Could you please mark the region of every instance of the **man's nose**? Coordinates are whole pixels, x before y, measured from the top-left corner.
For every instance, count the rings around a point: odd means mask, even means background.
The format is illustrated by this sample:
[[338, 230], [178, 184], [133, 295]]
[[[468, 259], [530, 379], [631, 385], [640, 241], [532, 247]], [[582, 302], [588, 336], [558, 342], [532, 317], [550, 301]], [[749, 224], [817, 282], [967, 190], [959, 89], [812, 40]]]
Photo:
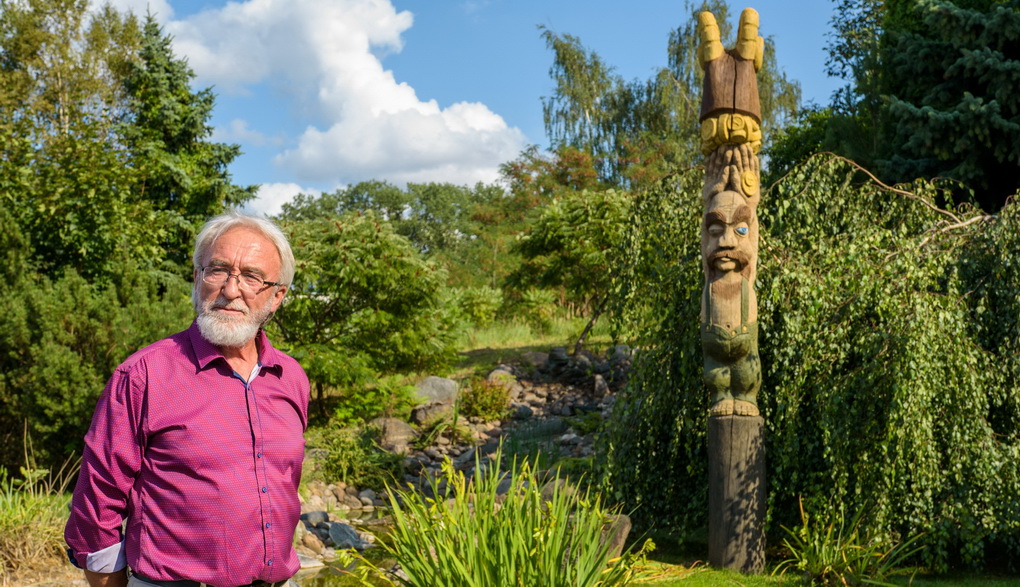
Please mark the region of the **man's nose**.
[[241, 297], [242, 293], [240, 287], [240, 274], [236, 275], [229, 275], [221, 287], [224, 294], [231, 299]]

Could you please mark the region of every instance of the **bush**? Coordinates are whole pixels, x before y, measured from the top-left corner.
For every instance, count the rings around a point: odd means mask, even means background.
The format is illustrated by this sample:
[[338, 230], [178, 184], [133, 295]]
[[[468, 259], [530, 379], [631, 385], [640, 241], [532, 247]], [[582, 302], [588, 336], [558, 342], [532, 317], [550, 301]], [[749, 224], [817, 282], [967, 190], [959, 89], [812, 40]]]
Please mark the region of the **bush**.
[[901, 542], [889, 537], [877, 535], [865, 535], [860, 528], [865, 509], [861, 510], [848, 521], [844, 517], [844, 509], [840, 506], [827, 509], [833, 519], [827, 523], [812, 519], [801, 506], [801, 525], [794, 530], [783, 528], [787, 535], [783, 543], [792, 557], [781, 562], [772, 574], [782, 576], [788, 571], [797, 570], [800, 578], [806, 584], [838, 587], [850, 585], [880, 584], [893, 574], [911, 574], [911, 570], [901, 566], [923, 547], [912, 547], [919, 537], [913, 537]]
[[456, 499], [429, 499], [414, 491], [398, 491], [389, 495], [395, 525], [389, 540], [380, 543], [394, 557], [407, 578], [396, 578], [395, 582], [405, 586], [428, 587], [439, 585], [541, 585], [545, 587], [576, 587], [626, 585], [634, 578], [635, 565], [652, 546], [648, 540], [641, 551], [610, 559], [610, 545], [603, 533], [617, 510], [606, 507], [597, 494], [570, 490], [554, 479], [548, 501], [542, 494], [543, 484], [528, 464], [513, 462], [508, 472], [509, 490], [502, 496], [499, 488], [505, 476], [499, 472], [497, 457], [488, 467], [476, 466], [476, 476], [470, 482], [448, 462], [444, 466], [444, 478], [450, 493], [441, 492], [438, 481], [432, 481], [436, 496], [447, 495]]
[[[947, 192], [940, 183], [919, 182], [893, 190], [869, 181], [854, 164], [832, 156], [815, 156], [763, 195], [759, 211], [762, 228], [757, 287], [764, 383], [758, 399], [765, 422], [769, 475], [768, 518], [774, 535], [780, 524], [794, 526], [800, 495], [812, 511], [831, 514], [831, 503], [844, 503], [851, 509], [870, 508], [861, 530], [869, 535], [923, 535], [922, 561], [940, 572], [958, 564], [972, 568], [1020, 560], [1020, 415], [1018, 340], [1020, 336], [1020, 280], [1015, 251], [1020, 218], [1016, 201], [994, 218], [966, 206], [937, 208]], [[682, 536], [700, 531], [707, 524], [707, 405], [697, 319], [703, 278], [700, 267], [701, 170], [693, 170], [642, 196], [637, 205], [620, 294], [630, 326], [643, 335], [631, 345], [641, 349], [627, 389], [618, 398], [597, 452], [605, 485], [615, 498], [640, 507], [637, 523], [656, 524]]]
[[503, 303], [503, 294], [501, 290], [486, 286], [462, 288], [458, 293], [458, 303], [461, 310], [469, 321], [477, 327], [486, 327], [492, 323]]
[[460, 401], [460, 413], [467, 417], [476, 417], [487, 421], [500, 420], [507, 416], [510, 399], [506, 385], [499, 382], [492, 382], [482, 378], [473, 378], [468, 381], [468, 386], [461, 392]]
[[379, 491], [403, 478], [403, 457], [383, 450], [377, 444], [378, 430], [371, 427], [346, 428], [332, 426], [322, 430], [319, 444], [325, 451], [325, 455], [319, 465], [322, 475], [330, 482], [340, 481], [361, 489], [371, 489]]

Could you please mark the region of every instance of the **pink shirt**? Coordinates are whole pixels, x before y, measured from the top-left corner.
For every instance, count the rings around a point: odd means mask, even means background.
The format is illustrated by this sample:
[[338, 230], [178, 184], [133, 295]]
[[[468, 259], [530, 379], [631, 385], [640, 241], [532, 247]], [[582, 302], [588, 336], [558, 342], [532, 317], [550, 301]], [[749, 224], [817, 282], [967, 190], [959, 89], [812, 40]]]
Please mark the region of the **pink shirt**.
[[[293, 576], [299, 565], [292, 543], [300, 511], [297, 492], [302, 465], [309, 390], [307, 377], [296, 361], [272, 347], [262, 330], [258, 335], [260, 364], [247, 384], [233, 372], [218, 349], [203, 338], [194, 322], [190, 328], [138, 351], [117, 368], [100, 397], [85, 442], [82, 466], [65, 531], [69, 552], [79, 567], [104, 572], [119, 570], [126, 563], [135, 571], [155, 580], [192, 580], [220, 586], [243, 585], [260, 579], [274, 583]], [[127, 522], [123, 537], [120, 532], [124, 518]]]

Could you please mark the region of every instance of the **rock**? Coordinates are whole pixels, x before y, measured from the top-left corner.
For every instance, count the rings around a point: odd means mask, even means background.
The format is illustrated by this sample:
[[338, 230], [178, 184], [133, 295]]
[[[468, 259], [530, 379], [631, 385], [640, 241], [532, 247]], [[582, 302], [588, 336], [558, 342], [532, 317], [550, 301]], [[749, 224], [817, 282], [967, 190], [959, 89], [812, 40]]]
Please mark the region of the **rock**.
[[329, 536], [335, 548], [340, 549], [348, 549], [353, 548], [362, 551], [370, 545], [363, 540], [355, 529], [347, 524], [339, 522], [335, 522], [330, 525], [329, 532]]
[[374, 506], [376, 501], [378, 497], [375, 491], [370, 489], [366, 489], [358, 493], [358, 497], [361, 503], [365, 506]]
[[418, 434], [412, 426], [400, 419], [380, 417], [370, 421], [368, 425], [377, 427], [380, 431], [380, 436], [379, 443], [380, 447], [387, 451], [402, 455], [407, 454], [410, 443], [418, 437]]
[[512, 372], [509, 367], [501, 365], [489, 373], [486, 379], [489, 384], [498, 385], [506, 389], [508, 396], [511, 401], [517, 400], [520, 396], [524, 388], [518, 381], [516, 376]]
[[438, 419], [452, 416], [454, 409], [453, 403], [430, 403], [421, 406], [415, 407], [412, 411], [410, 419], [413, 424], [420, 425], [425, 425]]
[[611, 517], [602, 531], [602, 536], [603, 540], [608, 540], [609, 544], [609, 559], [618, 557], [622, 552], [626, 540], [632, 527], [631, 519], [626, 514], [618, 514]]
[[526, 420], [532, 418], [534, 414], [534, 410], [529, 406], [525, 404], [518, 403], [516, 404], [512, 404], [512, 412], [511, 417], [515, 420]]
[[325, 566], [325, 563], [316, 557], [318, 554], [318, 550], [311, 555], [306, 554], [298, 551], [299, 569], [318, 568]]
[[311, 552], [316, 555], [320, 555], [325, 545], [323, 543], [316, 534], [310, 532], [305, 534], [301, 539], [300, 544]]
[[458, 384], [454, 381], [450, 379], [433, 376], [428, 376], [418, 386], [416, 390], [417, 394], [425, 400], [423, 403], [432, 403], [453, 404], [457, 397], [458, 393]]
[[521, 359], [524, 364], [537, 369], [541, 369], [546, 367], [549, 357], [548, 353], [533, 351], [532, 351], [521, 354]]
[[300, 520], [308, 527], [316, 527], [321, 523], [330, 521], [328, 513], [324, 511], [309, 511], [300, 515]]
[[594, 378], [593, 393], [594, 397], [599, 398], [605, 398], [611, 391], [608, 384], [602, 375], [597, 374]]

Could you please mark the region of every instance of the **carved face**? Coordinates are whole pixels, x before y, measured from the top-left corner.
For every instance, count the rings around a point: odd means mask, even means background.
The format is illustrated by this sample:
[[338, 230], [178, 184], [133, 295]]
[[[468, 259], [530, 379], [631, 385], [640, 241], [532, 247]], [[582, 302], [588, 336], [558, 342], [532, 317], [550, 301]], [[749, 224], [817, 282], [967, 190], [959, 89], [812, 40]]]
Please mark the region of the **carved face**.
[[749, 273], [756, 254], [757, 244], [756, 220], [752, 211], [741, 194], [730, 191], [723, 191], [713, 197], [708, 210], [704, 217], [702, 250], [705, 261], [705, 270], [711, 280], [730, 272]]

